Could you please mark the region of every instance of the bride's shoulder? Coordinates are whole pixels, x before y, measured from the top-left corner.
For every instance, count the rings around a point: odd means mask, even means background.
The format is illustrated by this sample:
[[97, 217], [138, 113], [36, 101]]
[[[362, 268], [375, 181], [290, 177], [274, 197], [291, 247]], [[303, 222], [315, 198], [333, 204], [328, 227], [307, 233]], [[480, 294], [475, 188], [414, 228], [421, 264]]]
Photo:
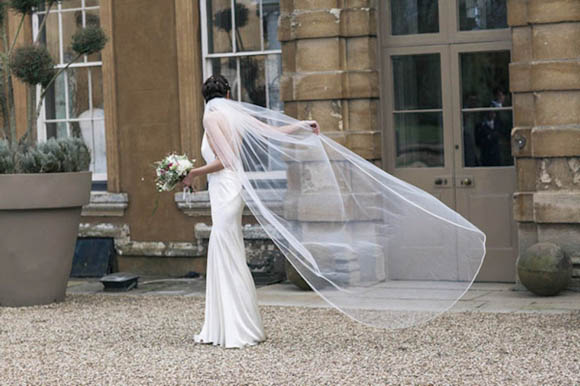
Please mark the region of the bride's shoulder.
[[209, 124], [218, 122], [221, 120], [225, 119], [223, 112], [219, 111], [209, 111], [204, 114], [203, 120], [204, 124], [207, 123]]

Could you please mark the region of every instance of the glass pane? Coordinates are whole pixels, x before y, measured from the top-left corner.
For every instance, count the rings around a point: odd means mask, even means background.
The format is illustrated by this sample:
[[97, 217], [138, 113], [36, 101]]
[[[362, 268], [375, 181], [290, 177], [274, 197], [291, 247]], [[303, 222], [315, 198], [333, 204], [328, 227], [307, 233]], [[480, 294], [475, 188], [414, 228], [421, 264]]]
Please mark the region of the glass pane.
[[252, 56], [248, 57], [243, 57], [239, 58], [240, 62], [241, 90], [241, 100], [247, 102], [265, 107], [266, 105], [265, 56]]
[[434, 0], [390, 0], [392, 35], [407, 35], [412, 34], [435, 33], [439, 33], [439, 24], [438, 1]]
[[283, 111], [283, 104], [280, 97], [280, 79], [282, 74], [282, 70], [281, 55], [276, 54], [266, 56], [266, 67], [268, 83], [268, 98], [269, 108], [279, 111]]
[[[63, 43], [63, 65], [68, 63], [75, 58], [77, 54], [72, 50], [71, 45], [72, 36], [76, 33], [78, 29], [82, 28], [82, 11], [76, 11], [72, 12], [62, 12], [62, 23], [63, 37], [62, 35]], [[78, 58], [76, 62], [82, 61], [82, 58]]]
[[511, 154], [510, 135], [513, 124], [511, 110], [488, 110], [490, 111], [470, 112], [463, 113], [464, 163], [466, 167], [491, 166], [509, 166], [513, 165], [513, 158]]
[[487, 52], [465, 53], [460, 54], [463, 108], [490, 107], [502, 107], [511, 106], [511, 97], [509, 91], [509, 73], [510, 51], [496, 51], [494, 52]]
[[396, 141], [396, 167], [440, 167], [444, 166], [443, 134], [443, 121], [441, 112], [424, 112], [420, 113], [395, 113], [394, 118]]
[[65, 89], [64, 82], [64, 73], [61, 73], [51, 86], [47, 91], [45, 99], [45, 118], [49, 120], [52, 119], [66, 119]]
[[[81, 8], [82, 6], [82, 0], [62, 0], [61, 3], [61, 5], [62, 9], [73, 8]], [[54, 10], [54, 5], [53, 8]]]
[[235, 0], [235, 7], [236, 11], [235, 18], [235, 32], [237, 51], [257, 51], [261, 50], [260, 10], [259, 1], [255, 0]]
[[441, 71], [439, 54], [427, 54], [423, 55], [414, 55], [392, 56], [394, 87], [394, 100], [395, 110], [405, 110], [424, 109], [441, 108]]
[[460, 30], [464, 31], [494, 29], [507, 28], [507, 13], [506, 0], [459, 0], [459, 16]]
[[[100, 15], [99, 10], [87, 10], [89, 11], [85, 11], [85, 15], [86, 21], [85, 19], [86, 26], [100, 26]], [[90, 62], [101, 61], [101, 52], [99, 52], [88, 56], [87, 59]]]
[[60, 121], [62, 122], [46, 122], [47, 138], [47, 139], [54, 138], [60, 138], [67, 137], [68, 135], [67, 124], [68, 123]]
[[220, 74], [227, 78], [231, 88], [231, 93], [232, 99], [237, 99], [238, 93], [238, 82], [237, 75], [236, 58], [215, 58], [210, 60], [212, 69], [212, 74], [216, 75]]
[[99, 0], [85, 0], [85, 5], [86, 7], [99, 6]]
[[232, 45], [232, 25], [231, 4], [231, 0], [207, 0], [207, 17], [208, 53], [230, 52], [233, 50]]
[[[59, 40], [58, 15], [55, 13], [50, 13], [43, 29], [39, 35], [38, 41], [45, 44], [55, 63], [57, 63], [60, 61]], [[43, 21], [45, 14], [39, 14], [38, 17], [39, 26]]]
[[278, 25], [278, 21], [280, 14], [279, 5], [279, 1], [275, 0], [263, 0], [263, 22], [264, 44], [264, 49], [269, 50], [280, 49], [281, 47], [280, 43], [277, 37]]
[[102, 73], [102, 69], [99, 65], [99, 67], [91, 67], [87, 70], [90, 72], [90, 77], [92, 96], [92, 109], [104, 109], [103, 86]]
[[88, 68], [75, 68], [67, 70], [68, 78], [69, 106], [69, 118], [72, 119], [76, 118], [85, 113], [89, 108], [89, 93], [88, 72]]

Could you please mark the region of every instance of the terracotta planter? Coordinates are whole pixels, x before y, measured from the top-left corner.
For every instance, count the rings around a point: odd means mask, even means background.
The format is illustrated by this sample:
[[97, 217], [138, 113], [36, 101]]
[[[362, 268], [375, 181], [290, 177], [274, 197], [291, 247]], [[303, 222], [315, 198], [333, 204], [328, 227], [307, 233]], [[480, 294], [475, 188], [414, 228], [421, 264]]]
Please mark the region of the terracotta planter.
[[71, 269], [82, 206], [89, 202], [91, 183], [91, 172], [70, 173], [0, 175], [0, 306], [24, 306], [45, 304], [64, 300], [67, 283]]

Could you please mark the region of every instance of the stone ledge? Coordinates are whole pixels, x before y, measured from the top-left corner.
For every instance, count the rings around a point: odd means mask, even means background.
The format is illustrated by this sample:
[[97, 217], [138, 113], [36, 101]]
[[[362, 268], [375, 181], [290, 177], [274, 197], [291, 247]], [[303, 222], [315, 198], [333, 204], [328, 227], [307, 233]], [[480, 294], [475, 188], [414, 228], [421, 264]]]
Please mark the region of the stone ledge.
[[[194, 217], [205, 216], [211, 216], [211, 208], [208, 191], [199, 191], [190, 194], [186, 194], [182, 192], [175, 193], [174, 198], [178, 208], [180, 210], [186, 215]], [[282, 193], [278, 190], [273, 192], [256, 190], [261, 197], [263, 201], [268, 202], [268, 206], [272, 209], [276, 210], [282, 208], [283, 202], [277, 199]], [[243, 210], [243, 215], [251, 217], [252, 213], [246, 204]]]
[[165, 242], [133, 241], [130, 237], [130, 227], [126, 224], [96, 223], [80, 223], [78, 237], [92, 237], [113, 238], [116, 252], [121, 256], [146, 256], [169, 257], [203, 257], [205, 252], [199, 249], [198, 245], [188, 242]]
[[93, 191], [90, 196], [90, 200], [89, 204], [84, 206], [82, 210], [82, 216], [109, 217], [120, 217], [124, 216], [126, 208], [128, 207], [128, 193], [116, 193]]

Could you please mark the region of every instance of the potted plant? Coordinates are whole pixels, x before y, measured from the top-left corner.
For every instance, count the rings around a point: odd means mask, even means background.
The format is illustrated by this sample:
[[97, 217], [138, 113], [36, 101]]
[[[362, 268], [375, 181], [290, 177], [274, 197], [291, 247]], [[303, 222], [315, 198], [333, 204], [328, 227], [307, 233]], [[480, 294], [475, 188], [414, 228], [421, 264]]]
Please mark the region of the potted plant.
[[[101, 28], [94, 26], [79, 29], [72, 38], [72, 49], [76, 55], [65, 67], [58, 70], [54, 69], [54, 62], [45, 46], [34, 42], [17, 46], [18, 37], [24, 23], [35, 10], [42, 7], [48, 14], [57, 0], [0, 0], [0, 24], [2, 37], [0, 55], [0, 113], [2, 117], [0, 129], [0, 306], [19, 306], [43, 304], [63, 301], [71, 268], [82, 206], [89, 201], [91, 184], [90, 153], [81, 138], [54, 138], [42, 143], [36, 142], [36, 124], [45, 94], [57, 77], [79, 58], [101, 51], [108, 40]], [[27, 86], [26, 114], [26, 127], [17, 127], [13, 81], [14, 76]], [[10, 9], [20, 20], [15, 36], [8, 36], [7, 20]], [[39, 101], [34, 99], [38, 85], [41, 89]], [[45, 17], [40, 27], [41, 32], [44, 27]]]

